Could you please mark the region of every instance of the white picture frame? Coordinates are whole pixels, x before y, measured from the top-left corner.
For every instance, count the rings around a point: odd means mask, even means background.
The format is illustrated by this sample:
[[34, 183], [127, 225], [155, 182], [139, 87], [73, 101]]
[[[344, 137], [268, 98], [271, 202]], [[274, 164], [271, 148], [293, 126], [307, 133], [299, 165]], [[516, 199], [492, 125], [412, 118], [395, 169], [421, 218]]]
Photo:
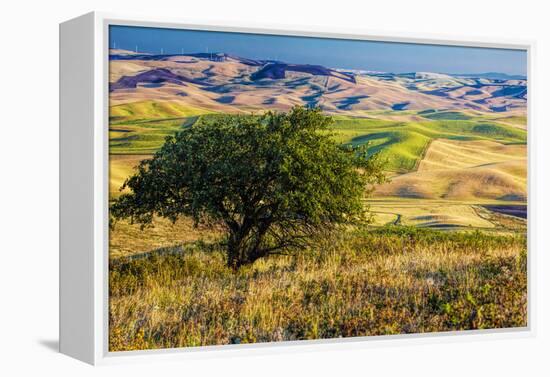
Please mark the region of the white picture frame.
[[[60, 24], [60, 352], [91, 364], [103, 364], [168, 359], [223, 357], [234, 355], [252, 355], [287, 352], [327, 349], [340, 350], [358, 347], [378, 347], [397, 344], [413, 344], [466, 341], [523, 337], [532, 337], [535, 333], [535, 296], [534, 291], [536, 251], [534, 243], [532, 220], [535, 216], [534, 167], [534, 155], [536, 132], [532, 123], [533, 103], [530, 99], [534, 80], [532, 62], [535, 45], [533, 41], [478, 39], [409, 33], [404, 34], [338, 29], [331, 30], [283, 25], [244, 25], [226, 22], [187, 21], [92, 12]], [[458, 332], [364, 337], [239, 345], [212, 346], [156, 350], [108, 352], [108, 100], [108, 30], [110, 25], [125, 25], [299, 36], [307, 36], [445, 45], [518, 49], [527, 51], [528, 63], [528, 224], [528, 326], [524, 328], [462, 331]]]

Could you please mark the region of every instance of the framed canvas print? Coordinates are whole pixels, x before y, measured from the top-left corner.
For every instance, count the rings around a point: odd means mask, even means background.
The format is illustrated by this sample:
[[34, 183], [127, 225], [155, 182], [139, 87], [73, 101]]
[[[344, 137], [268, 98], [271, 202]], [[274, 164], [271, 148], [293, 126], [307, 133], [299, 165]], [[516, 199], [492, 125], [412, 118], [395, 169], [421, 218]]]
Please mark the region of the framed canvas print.
[[61, 150], [60, 351], [90, 363], [161, 355], [186, 356], [192, 351], [269, 352], [275, 346], [337, 347], [376, 339], [390, 342], [417, 341], [421, 335], [508, 336], [531, 333], [531, 251], [528, 247], [529, 155], [532, 133], [529, 123], [530, 43], [448, 40], [324, 30], [283, 30], [138, 19], [92, 13], [61, 24]]

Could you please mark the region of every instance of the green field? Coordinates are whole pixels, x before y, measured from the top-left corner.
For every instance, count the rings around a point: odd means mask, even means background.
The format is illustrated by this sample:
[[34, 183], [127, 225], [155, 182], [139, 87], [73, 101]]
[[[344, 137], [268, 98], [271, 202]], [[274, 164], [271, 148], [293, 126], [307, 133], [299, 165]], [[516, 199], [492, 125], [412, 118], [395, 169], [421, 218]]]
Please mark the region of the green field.
[[[402, 172], [415, 170], [431, 140], [438, 138], [456, 140], [491, 140], [506, 144], [519, 143], [526, 143], [526, 131], [510, 125], [488, 120], [482, 117], [477, 118], [454, 111], [423, 114], [426, 120], [405, 122], [367, 118], [355, 118], [343, 116], [336, 116], [332, 129], [335, 139], [340, 142], [356, 145], [369, 143], [371, 153], [379, 153], [387, 162], [387, 171]], [[199, 109], [168, 106], [164, 107], [140, 104], [132, 106], [128, 105], [116, 106], [111, 112], [110, 137], [110, 154], [151, 154], [161, 146], [167, 136], [195, 123], [200, 124], [201, 118], [209, 115], [201, 114]], [[149, 115], [150, 119], [143, 119]]]
[[[503, 124], [482, 119], [455, 120], [441, 119], [434, 120], [403, 122], [386, 121], [375, 119], [365, 119], [338, 117], [335, 122], [334, 129], [337, 139], [344, 143], [350, 143], [355, 145], [368, 143], [372, 146], [371, 153], [380, 153], [383, 158], [387, 159], [388, 163], [387, 169], [392, 171], [403, 172], [414, 170], [431, 140], [436, 139], [445, 139], [469, 141], [474, 140], [490, 140], [506, 144], [517, 143], [526, 143], [526, 131]], [[453, 112], [455, 118], [457, 112]]]
[[146, 101], [134, 102], [111, 106], [110, 109], [110, 116], [111, 122], [126, 121], [137, 121], [144, 120], [148, 121], [153, 120], [159, 120], [195, 116], [212, 112], [208, 110], [172, 102], [157, 102], [148, 100]]
[[[490, 141], [507, 145], [526, 144], [526, 131], [517, 126], [526, 118], [519, 116], [499, 116], [470, 112], [424, 110], [399, 112], [400, 116], [411, 117], [411, 121], [380, 119], [384, 117], [390, 118], [395, 112], [372, 112], [372, 117], [357, 118], [339, 115], [333, 117], [334, 121], [330, 131], [338, 142], [355, 145], [368, 144], [370, 154], [378, 153], [386, 162], [386, 170], [392, 175], [416, 171], [432, 140], [442, 139], [461, 141]], [[146, 101], [112, 107], [110, 128], [111, 180], [111, 197], [116, 198], [120, 193], [118, 189], [140, 160], [151, 155], [163, 144], [166, 137], [193, 125], [199, 125], [204, 119], [217, 115], [200, 109], [171, 104], [158, 104]], [[374, 224], [381, 225], [395, 222], [399, 213], [402, 224], [443, 226], [447, 225], [488, 229], [495, 228], [472, 206], [488, 200], [446, 201], [460, 212], [450, 216], [442, 215], [447, 209], [440, 201], [422, 201], [422, 206], [406, 197], [378, 198], [374, 204]], [[436, 177], [438, 181], [430, 181], [434, 176], [419, 176], [416, 183], [436, 189], [448, 184], [448, 177]], [[492, 204], [506, 204], [508, 201], [492, 200]], [[457, 155], [459, 159], [465, 152], [458, 150]], [[387, 207], [398, 206], [388, 212]]]

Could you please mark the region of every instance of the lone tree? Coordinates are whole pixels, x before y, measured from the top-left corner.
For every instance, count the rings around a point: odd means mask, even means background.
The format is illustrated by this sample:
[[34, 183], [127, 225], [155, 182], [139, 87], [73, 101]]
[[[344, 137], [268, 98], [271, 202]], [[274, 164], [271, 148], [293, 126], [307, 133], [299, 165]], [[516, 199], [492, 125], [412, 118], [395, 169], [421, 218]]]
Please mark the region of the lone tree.
[[380, 162], [375, 156], [368, 157], [366, 149], [340, 145], [334, 141], [327, 129], [332, 120], [317, 109], [296, 107], [287, 113], [272, 113], [244, 116], [228, 115], [211, 117], [168, 138], [163, 146], [152, 158], [141, 162], [136, 173], [125, 182], [123, 188], [130, 188], [130, 193], [121, 195], [110, 208], [114, 219], [128, 218], [145, 226], [151, 224], [155, 215], [175, 221], [181, 216], [191, 216], [197, 225], [201, 223], [220, 223], [227, 231], [227, 264], [234, 269], [268, 255], [285, 253], [306, 246], [315, 234], [329, 230], [340, 224], [347, 224], [368, 220], [368, 212], [363, 200], [374, 184], [384, 180]]

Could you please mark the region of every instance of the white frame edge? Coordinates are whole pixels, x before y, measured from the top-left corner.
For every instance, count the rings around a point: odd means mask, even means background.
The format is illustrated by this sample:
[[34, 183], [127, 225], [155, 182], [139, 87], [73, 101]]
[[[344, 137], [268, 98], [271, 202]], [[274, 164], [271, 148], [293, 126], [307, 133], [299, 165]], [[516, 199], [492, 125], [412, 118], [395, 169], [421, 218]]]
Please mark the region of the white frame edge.
[[60, 264], [59, 268], [60, 294], [59, 310], [60, 352], [92, 364], [96, 359], [94, 352], [94, 313], [95, 305], [93, 301], [95, 276], [96, 270], [93, 265], [93, 258], [96, 251], [93, 235], [94, 213], [93, 202], [94, 178], [93, 165], [94, 149], [92, 143], [95, 125], [93, 107], [95, 99], [94, 78], [94, 15], [88, 14], [60, 24], [60, 192]]
[[[535, 302], [535, 245], [533, 220], [536, 216], [534, 178], [535, 132], [533, 124], [534, 41], [452, 36], [376, 32], [365, 30], [287, 25], [243, 24], [238, 23], [172, 19], [144, 16], [133, 16], [96, 12], [92, 12], [60, 25], [60, 230], [60, 352], [92, 364], [105, 364], [256, 355], [324, 350], [366, 349], [371, 347], [404, 346], [439, 343], [462, 342], [532, 337], [536, 334]], [[249, 344], [118, 352], [108, 352], [108, 97], [108, 25], [123, 25], [300, 36], [464, 46], [526, 50], [528, 58], [528, 303], [528, 327], [519, 328], [437, 333], [411, 334]], [[66, 158], [93, 161], [93, 167], [85, 172], [89, 179], [72, 181], [70, 167], [62, 160]], [[81, 198], [76, 193], [86, 192], [94, 204], [75, 221], [66, 210]], [[83, 65], [92, 77], [85, 77], [89, 86], [68, 83], [62, 79], [71, 75], [64, 71], [74, 69], [78, 64]], [[71, 127], [79, 120], [78, 137], [84, 140], [87, 136], [92, 153], [85, 149], [71, 149]], [[78, 59], [67, 51], [68, 41], [72, 43], [71, 47], [85, 51], [94, 50], [89, 60]], [[94, 249], [84, 247], [80, 232], [92, 237]], [[83, 98], [81, 105], [93, 107], [92, 113], [87, 113], [69, 98]], [[93, 34], [93, 41], [87, 46], [77, 32]], [[94, 219], [92, 229], [86, 227], [90, 219]], [[76, 269], [85, 275], [67, 273]], [[87, 127], [93, 128], [93, 138], [89, 133]], [[77, 161], [78, 167], [82, 167], [83, 161]]]

